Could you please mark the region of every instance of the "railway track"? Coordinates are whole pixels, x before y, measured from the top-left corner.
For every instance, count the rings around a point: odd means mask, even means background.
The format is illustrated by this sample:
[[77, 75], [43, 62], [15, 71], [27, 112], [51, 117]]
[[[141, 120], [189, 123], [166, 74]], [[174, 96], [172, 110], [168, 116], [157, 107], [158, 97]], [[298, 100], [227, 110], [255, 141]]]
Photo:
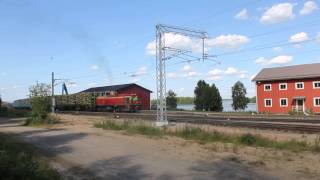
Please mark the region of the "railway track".
[[[261, 129], [269, 129], [287, 131], [292, 131], [306, 133], [320, 133], [320, 120], [313, 119], [307, 120], [303, 119], [281, 118], [272, 119], [274, 118], [262, 118], [264, 117], [254, 118], [252, 117], [248, 118], [240, 116], [227, 116], [215, 115], [193, 114], [174, 114], [168, 113], [168, 121], [176, 123], [205, 124], [219, 126], [241, 127]], [[68, 113], [82, 115], [91, 115], [111, 117], [118, 116], [121, 118], [135, 119], [152, 120], [156, 119], [156, 115], [152, 113], [119, 113], [97, 112], [60, 112], [63, 113]]]

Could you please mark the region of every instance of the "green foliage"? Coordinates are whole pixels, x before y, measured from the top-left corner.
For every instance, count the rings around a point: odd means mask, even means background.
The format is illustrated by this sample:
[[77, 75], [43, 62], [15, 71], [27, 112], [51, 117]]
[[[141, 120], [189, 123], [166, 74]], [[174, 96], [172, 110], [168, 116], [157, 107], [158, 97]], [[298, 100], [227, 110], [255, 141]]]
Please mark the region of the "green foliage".
[[48, 118], [48, 113], [50, 112], [51, 102], [49, 95], [50, 95], [50, 86], [43, 83], [39, 84], [38, 82], [36, 85], [30, 87], [29, 89], [30, 93], [31, 105], [32, 106], [31, 117], [27, 119], [26, 123], [24, 124], [28, 125], [43, 124], [48, 122], [52, 122], [50, 118]]
[[158, 128], [149, 126], [143, 123], [138, 123], [131, 121], [122, 121], [109, 120], [105, 120], [105, 121], [98, 123], [97, 122], [94, 126], [97, 128], [100, 128], [108, 130], [123, 130], [130, 134], [140, 134], [150, 136], [161, 136], [165, 133]]
[[256, 136], [255, 136], [251, 134], [245, 134], [240, 137], [240, 142], [243, 144], [248, 145], [252, 145], [256, 143], [257, 141], [257, 140]]
[[240, 110], [245, 110], [247, 107], [248, 102], [249, 104], [249, 100], [246, 96], [247, 93], [243, 83], [239, 81], [237, 81], [232, 88], [232, 99], [233, 101], [232, 106], [235, 111]]
[[249, 103], [256, 103], [256, 96], [249, 98]]
[[175, 91], [170, 90], [169, 89], [168, 94], [166, 98], [166, 102], [168, 109], [176, 109], [177, 107], [177, 100], [176, 93], [173, 92]]
[[49, 97], [32, 97], [31, 99], [32, 111], [32, 115], [31, 113], [32, 118], [37, 119], [46, 119], [49, 112], [50, 112], [50, 108], [51, 106], [50, 104], [51, 102]]
[[20, 179], [31, 180], [44, 180], [42, 179], [51, 180], [56, 180], [63, 179], [59, 176], [58, 172], [49, 167], [45, 162], [36, 157], [36, 155], [23, 144], [18, 143], [17, 141], [5, 135], [0, 134], [0, 173], [1, 179], [12, 180]]
[[215, 111], [222, 111], [223, 109], [222, 102], [222, 98], [217, 87], [213, 83], [211, 86], [204, 81], [203, 80], [199, 80], [201, 81], [198, 81], [197, 85], [194, 91], [195, 97], [194, 101], [195, 107], [196, 110]]
[[297, 111], [293, 110], [289, 110], [288, 114], [293, 116], [297, 116], [301, 115], [300, 116], [305, 114], [302, 112]]
[[194, 98], [192, 97], [177, 97], [177, 104], [194, 104]]

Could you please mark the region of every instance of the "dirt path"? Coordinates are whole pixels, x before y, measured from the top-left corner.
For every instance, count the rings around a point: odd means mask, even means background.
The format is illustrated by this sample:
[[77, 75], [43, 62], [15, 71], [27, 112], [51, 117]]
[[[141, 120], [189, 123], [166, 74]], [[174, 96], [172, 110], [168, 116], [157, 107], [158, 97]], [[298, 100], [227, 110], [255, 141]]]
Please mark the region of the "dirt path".
[[[19, 137], [24, 141], [33, 145], [50, 160], [55, 167], [68, 179], [165, 179], [165, 180], [178, 179], [257, 179], [261, 180], [266, 179], [309, 179], [313, 176], [305, 176], [303, 172], [287, 172], [276, 167], [260, 165], [254, 161], [247, 161], [233, 155], [233, 153], [223, 152], [215, 152], [199, 146], [198, 144], [175, 138], [169, 138], [155, 139], [139, 136], [128, 136], [120, 133], [93, 128], [89, 123], [84, 123], [77, 125], [69, 122], [65, 124], [50, 129], [25, 127], [19, 125], [19, 121], [14, 119], [0, 119], [0, 132], [9, 133], [13, 133]], [[312, 177], [317, 180], [320, 176]]]

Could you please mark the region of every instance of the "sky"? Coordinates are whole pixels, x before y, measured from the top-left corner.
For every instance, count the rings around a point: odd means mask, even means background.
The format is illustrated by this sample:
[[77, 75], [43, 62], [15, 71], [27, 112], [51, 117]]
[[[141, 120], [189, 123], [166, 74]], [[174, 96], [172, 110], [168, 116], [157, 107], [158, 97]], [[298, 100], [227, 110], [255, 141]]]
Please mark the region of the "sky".
[[[57, 94], [61, 93], [61, 83], [66, 81], [69, 92], [74, 93], [92, 87], [128, 83], [136, 83], [155, 92], [156, 88], [155, 74], [156, 70], [155, 47], [155, 28], [158, 23], [203, 31], [207, 32], [208, 37], [205, 41], [205, 52], [211, 57], [206, 60], [186, 62], [193, 56], [200, 57], [201, 48], [199, 39], [169, 32], [165, 36], [166, 47], [188, 50], [189, 54], [181, 58], [171, 58], [166, 60], [167, 82], [167, 90], [172, 89], [180, 96], [193, 96], [193, 92], [198, 80], [203, 80], [218, 87], [223, 98], [231, 98], [231, 86], [239, 80], [245, 84], [249, 97], [255, 96], [255, 84], [250, 80], [263, 68], [320, 62], [320, 1], [289, 0], [285, 1], [275, 0], [248, 0], [226, 1], [199, 0], [195, 1], [175, 0], [164, 0], [160, 2], [152, 0], [67, 0], [0, 0], [0, 93], [3, 100], [11, 102], [28, 96], [28, 88], [37, 82], [51, 83], [51, 72], [55, 72], [56, 79], [64, 79], [57, 82], [56, 89]], [[151, 97], [156, 97], [154, 92]]]

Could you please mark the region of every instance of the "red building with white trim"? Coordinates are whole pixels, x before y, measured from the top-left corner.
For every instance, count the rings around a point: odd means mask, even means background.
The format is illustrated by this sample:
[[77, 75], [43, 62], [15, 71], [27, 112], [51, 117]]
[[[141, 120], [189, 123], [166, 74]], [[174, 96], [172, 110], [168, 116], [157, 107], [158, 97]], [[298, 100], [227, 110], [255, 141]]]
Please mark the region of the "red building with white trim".
[[285, 114], [291, 111], [320, 113], [320, 62], [315, 64], [308, 64], [291, 66], [271, 68], [265, 68], [261, 70], [253, 80], [256, 82], [257, 94], [257, 110], [261, 113], [265, 112], [272, 113], [278, 113]]

